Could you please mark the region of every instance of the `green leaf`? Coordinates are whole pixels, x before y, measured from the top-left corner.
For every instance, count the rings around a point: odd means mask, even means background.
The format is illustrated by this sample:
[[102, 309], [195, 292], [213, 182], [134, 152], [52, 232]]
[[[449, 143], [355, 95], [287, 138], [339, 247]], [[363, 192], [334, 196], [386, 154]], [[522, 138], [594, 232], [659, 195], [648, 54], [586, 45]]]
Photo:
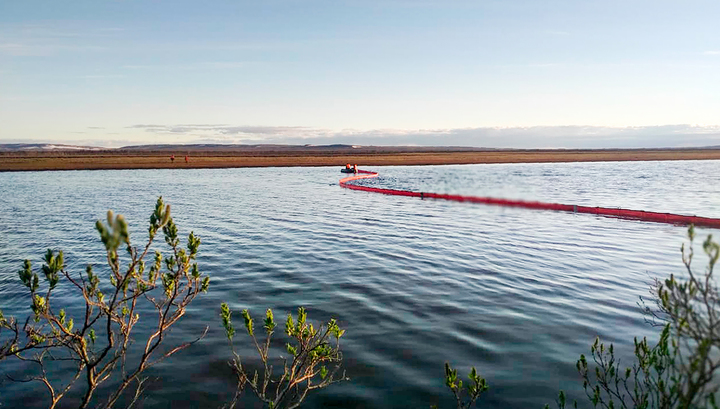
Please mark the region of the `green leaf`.
[[264, 326], [265, 330], [269, 333], [273, 331], [276, 326], [272, 310], [268, 308], [266, 312], [266, 317], [264, 322]]
[[228, 340], [232, 341], [235, 331], [232, 325], [231, 320], [231, 315], [232, 311], [229, 308], [228, 303], [221, 303], [221, 314], [222, 324], [226, 331], [226, 335]]
[[242, 317], [243, 317], [246, 329], [249, 335], [252, 336], [254, 335], [254, 327], [253, 320], [250, 315], [248, 310], [244, 309], [241, 313]]
[[286, 326], [285, 324], [286, 333], [287, 335], [292, 337], [295, 333], [295, 325], [293, 319], [292, 314], [289, 313], [286, 320]]
[[328, 372], [328, 371], [326, 367], [324, 366], [322, 366], [320, 372], [320, 376], [323, 381], [327, 376]]

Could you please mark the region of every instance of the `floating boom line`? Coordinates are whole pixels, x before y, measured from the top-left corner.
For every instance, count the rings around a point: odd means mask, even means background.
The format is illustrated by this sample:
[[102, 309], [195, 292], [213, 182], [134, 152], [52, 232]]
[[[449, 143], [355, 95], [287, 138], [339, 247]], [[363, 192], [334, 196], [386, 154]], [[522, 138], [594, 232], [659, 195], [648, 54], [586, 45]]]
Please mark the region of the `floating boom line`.
[[380, 188], [356, 185], [348, 182], [356, 180], [374, 178], [379, 177], [378, 173], [359, 169], [355, 175], [343, 178], [338, 183], [343, 188], [389, 195], [413, 197], [418, 197], [422, 199], [433, 199], [501, 206], [543, 210], [550, 210], [577, 213], [591, 214], [609, 217], [679, 225], [692, 225], [716, 228], [720, 228], [720, 219], [695, 216], [680, 215], [676, 214], [614, 208], [594, 207], [541, 202], [458, 195], [432, 193]]

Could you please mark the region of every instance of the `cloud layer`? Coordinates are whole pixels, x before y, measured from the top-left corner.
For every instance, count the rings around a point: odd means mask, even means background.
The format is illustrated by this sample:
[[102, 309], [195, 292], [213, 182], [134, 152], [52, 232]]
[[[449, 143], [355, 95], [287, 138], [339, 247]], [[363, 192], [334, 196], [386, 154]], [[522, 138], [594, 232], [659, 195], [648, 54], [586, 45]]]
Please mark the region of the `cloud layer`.
[[497, 148], [648, 148], [707, 146], [720, 146], [720, 126], [678, 125], [635, 127], [569, 126], [512, 127], [503, 128], [491, 127], [450, 129], [406, 130], [383, 129], [371, 130], [344, 130], [336, 131], [318, 128], [293, 126], [236, 126], [224, 124], [189, 124], [173, 125], [139, 124], [127, 128], [137, 130], [143, 130], [158, 136], [157, 140], [170, 139], [169, 143], [180, 141], [187, 143], [294, 144], [344, 144], [369, 145], [463, 146]]

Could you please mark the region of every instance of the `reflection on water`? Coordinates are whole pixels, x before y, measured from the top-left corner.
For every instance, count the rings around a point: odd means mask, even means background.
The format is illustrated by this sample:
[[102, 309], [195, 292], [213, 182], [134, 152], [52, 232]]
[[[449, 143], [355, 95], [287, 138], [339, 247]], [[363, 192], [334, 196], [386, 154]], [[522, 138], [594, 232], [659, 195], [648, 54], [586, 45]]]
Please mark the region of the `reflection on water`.
[[[430, 403], [452, 408], [453, 401], [443, 385], [443, 364], [447, 359], [463, 373], [475, 364], [491, 385], [482, 407], [499, 408], [539, 407], [553, 400], [560, 387], [579, 399], [583, 396], [573, 363], [598, 335], [616, 344], [624, 357], [631, 355], [632, 337], [655, 334], [644, 322], [635, 303], [653, 278], [681, 270], [679, 251], [686, 230], [682, 227], [581, 215], [395, 197], [345, 190], [337, 186], [338, 168], [263, 169], [86, 171], [0, 174], [0, 307], [7, 314], [26, 314], [28, 303], [16, 277], [23, 258], [31, 257], [38, 265], [46, 248], [64, 249], [70, 270], [78, 272], [91, 262], [101, 271], [102, 251], [92, 224], [110, 208], [127, 217], [136, 244], [145, 237], [145, 223], [159, 194], [172, 204], [174, 219], [185, 235], [192, 230], [203, 239], [198, 262], [212, 278], [209, 294], [195, 301], [186, 318], [172, 333], [174, 341], [188, 338], [211, 325], [206, 339], [154, 369], [144, 407], [217, 407], [233, 397], [233, 377], [226, 363], [230, 356], [219, 322], [219, 303], [227, 300], [235, 310], [247, 307], [257, 315], [271, 306], [279, 317], [303, 304], [317, 321], [336, 317], [347, 332], [343, 339], [349, 381], [310, 396], [307, 407], [427, 407]], [[362, 182], [390, 188], [514, 198], [598, 206], [619, 207], [720, 217], [718, 161], [494, 165], [374, 168], [382, 177]], [[41, 404], [32, 396], [45, 393], [41, 385], [1, 383], [0, 402], [10, 407]], [[77, 306], [80, 302], [71, 290], [60, 288], [61, 301]], [[0, 372], [20, 371], [16, 364], [4, 360]], [[249, 343], [240, 353], [253, 358]], [[700, 235], [713, 231], [699, 228]]]

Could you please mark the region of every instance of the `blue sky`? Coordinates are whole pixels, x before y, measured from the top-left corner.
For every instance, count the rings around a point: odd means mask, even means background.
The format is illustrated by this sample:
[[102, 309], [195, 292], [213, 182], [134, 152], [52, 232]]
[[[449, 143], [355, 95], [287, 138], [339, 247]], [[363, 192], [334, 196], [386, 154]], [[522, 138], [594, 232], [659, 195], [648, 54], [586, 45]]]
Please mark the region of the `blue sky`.
[[455, 145], [502, 147], [635, 147], [720, 145], [720, 3], [716, 1], [613, 0], [595, 1], [456, 0], [213, 1], [15, 1], [1, 0], [0, 5], [0, 142], [50, 142], [117, 146], [142, 143], [329, 143]]

